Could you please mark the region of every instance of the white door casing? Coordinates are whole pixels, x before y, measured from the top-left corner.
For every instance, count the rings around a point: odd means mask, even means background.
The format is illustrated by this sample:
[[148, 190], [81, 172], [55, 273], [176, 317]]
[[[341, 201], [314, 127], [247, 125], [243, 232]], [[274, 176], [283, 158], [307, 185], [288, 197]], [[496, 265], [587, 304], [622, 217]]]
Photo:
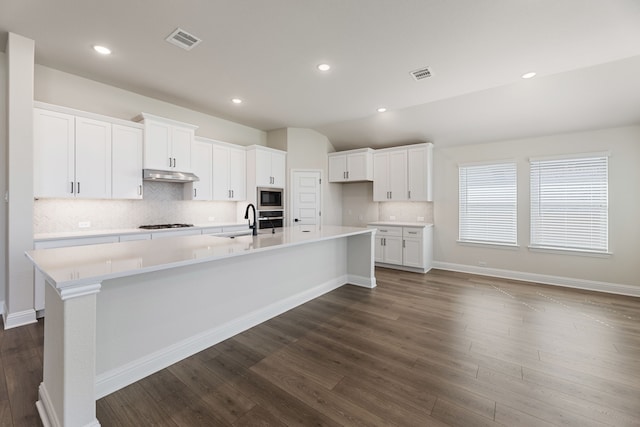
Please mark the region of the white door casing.
[[321, 171], [317, 170], [294, 170], [292, 173], [292, 180], [293, 186], [291, 196], [292, 213], [290, 217], [292, 225], [321, 225]]

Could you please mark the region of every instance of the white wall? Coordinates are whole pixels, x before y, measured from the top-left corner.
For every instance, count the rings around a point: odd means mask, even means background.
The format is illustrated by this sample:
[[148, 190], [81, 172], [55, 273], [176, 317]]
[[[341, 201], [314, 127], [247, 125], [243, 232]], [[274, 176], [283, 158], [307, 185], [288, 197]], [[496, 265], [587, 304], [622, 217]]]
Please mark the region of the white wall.
[[142, 112], [149, 113], [199, 126], [196, 131], [196, 135], [240, 145], [266, 145], [266, 132], [236, 123], [131, 92], [47, 67], [35, 64], [35, 100], [127, 120], [131, 120]]
[[[437, 262], [478, 268], [479, 263], [486, 263], [487, 268], [614, 284], [640, 286], [639, 244], [640, 240], [640, 196], [637, 189], [640, 182], [640, 126], [635, 126], [517, 140], [447, 148], [440, 148], [435, 144], [434, 257]], [[609, 151], [609, 229], [610, 249], [613, 255], [608, 258], [528, 251], [529, 237], [529, 158], [601, 151]], [[456, 243], [458, 236], [458, 163], [498, 161], [506, 159], [516, 159], [518, 171], [518, 250], [465, 245]]]
[[35, 46], [33, 40], [9, 32], [6, 52], [7, 58], [7, 142], [8, 150], [7, 161], [7, 184], [8, 196], [7, 221], [8, 227], [7, 234], [5, 303], [6, 307], [4, 319], [5, 329], [36, 321], [33, 305], [33, 265], [24, 257], [24, 252], [33, 248], [33, 143], [33, 94], [34, 58]]
[[6, 258], [7, 236], [7, 204], [4, 200], [4, 196], [7, 190], [7, 119], [7, 100], [6, 96], [7, 80], [7, 62], [5, 53], [0, 52], [0, 172], [0, 196], [2, 199], [0, 210], [0, 307], [4, 307], [4, 301], [6, 286]]

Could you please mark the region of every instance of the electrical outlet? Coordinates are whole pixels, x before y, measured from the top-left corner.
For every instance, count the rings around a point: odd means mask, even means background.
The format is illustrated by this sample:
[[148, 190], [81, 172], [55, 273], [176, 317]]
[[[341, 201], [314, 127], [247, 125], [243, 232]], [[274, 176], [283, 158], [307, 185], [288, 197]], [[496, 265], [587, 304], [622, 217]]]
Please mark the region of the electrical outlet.
[[212, 222], [215, 221], [215, 216], [209, 216], [208, 219], [208, 221]]
[[78, 223], [78, 227], [81, 228], [89, 228], [91, 226], [91, 222], [89, 221], [82, 221]]
[[418, 222], [424, 222], [425, 218], [422, 216], [418, 216], [417, 219]]
[[392, 215], [390, 216], [390, 220], [395, 220], [396, 218], [396, 216]]

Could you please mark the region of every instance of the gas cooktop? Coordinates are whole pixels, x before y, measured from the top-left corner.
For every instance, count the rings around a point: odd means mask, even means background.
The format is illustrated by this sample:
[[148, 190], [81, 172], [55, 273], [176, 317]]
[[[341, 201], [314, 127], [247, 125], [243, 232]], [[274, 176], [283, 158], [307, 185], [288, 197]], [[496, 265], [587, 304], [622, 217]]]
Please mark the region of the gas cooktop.
[[180, 228], [193, 227], [193, 224], [156, 224], [154, 225], [142, 225], [138, 227], [141, 229], [159, 229], [176, 228]]

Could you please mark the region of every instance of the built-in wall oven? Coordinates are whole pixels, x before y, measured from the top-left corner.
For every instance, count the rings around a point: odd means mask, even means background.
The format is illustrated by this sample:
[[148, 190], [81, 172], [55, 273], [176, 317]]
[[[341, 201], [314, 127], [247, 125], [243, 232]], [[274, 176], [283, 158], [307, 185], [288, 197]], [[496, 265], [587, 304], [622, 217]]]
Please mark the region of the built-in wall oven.
[[264, 210], [262, 211], [258, 211], [258, 229], [281, 228], [284, 226], [284, 219], [283, 210]]
[[261, 211], [264, 210], [283, 210], [283, 204], [284, 200], [282, 188], [275, 188], [257, 187], [257, 209]]

